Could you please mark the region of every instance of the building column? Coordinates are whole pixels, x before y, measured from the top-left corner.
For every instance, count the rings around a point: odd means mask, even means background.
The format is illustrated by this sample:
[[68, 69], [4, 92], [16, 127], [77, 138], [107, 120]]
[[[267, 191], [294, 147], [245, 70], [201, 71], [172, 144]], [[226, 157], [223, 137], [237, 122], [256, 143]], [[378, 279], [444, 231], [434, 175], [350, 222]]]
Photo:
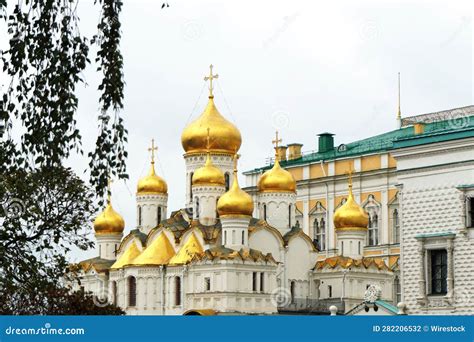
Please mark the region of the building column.
[[447, 294], [448, 300], [452, 300], [454, 296], [454, 275], [453, 254], [453, 240], [454, 239], [450, 238], [447, 241], [447, 248], [446, 246], [447, 254]]
[[419, 278], [419, 293], [418, 302], [423, 305], [427, 304], [426, 303], [426, 289], [425, 268], [425, 259], [426, 251], [424, 247], [424, 241], [425, 240], [421, 239], [418, 242], [418, 250], [420, 257], [420, 266], [419, 271], [420, 269]]
[[303, 203], [303, 232], [309, 235], [309, 202], [308, 200], [304, 200]]

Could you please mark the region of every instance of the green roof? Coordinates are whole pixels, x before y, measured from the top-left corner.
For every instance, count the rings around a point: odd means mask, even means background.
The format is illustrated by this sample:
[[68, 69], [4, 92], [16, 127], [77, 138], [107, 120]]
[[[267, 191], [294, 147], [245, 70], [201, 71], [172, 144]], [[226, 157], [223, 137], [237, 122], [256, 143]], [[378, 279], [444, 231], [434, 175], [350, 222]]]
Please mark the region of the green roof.
[[381, 300], [376, 300], [375, 303], [376, 304], [382, 307], [383, 307], [389, 311], [395, 314], [398, 314], [398, 308], [395, 306], [385, 301]]
[[[346, 144], [341, 149], [341, 145], [335, 147], [331, 150], [323, 153], [315, 152], [306, 153], [301, 158], [280, 162], [283, 167], [289, 167], [317, 162], [358, 156], [386, 152], [394, 149], [412, 146], [421, 145], [443, 141], [460, 139], [470, 137], [474, 137], [474, 117], [471, 112], [471, 116], [456, 118], [425, 123], [423, 134], [414, 135], [414, 126], [403, 127], [399, 129], [350, 143]], [[249, 174], [263, 171], [269, 169], [270, 165], [265, 166], [244, 172], [244, 174]]]

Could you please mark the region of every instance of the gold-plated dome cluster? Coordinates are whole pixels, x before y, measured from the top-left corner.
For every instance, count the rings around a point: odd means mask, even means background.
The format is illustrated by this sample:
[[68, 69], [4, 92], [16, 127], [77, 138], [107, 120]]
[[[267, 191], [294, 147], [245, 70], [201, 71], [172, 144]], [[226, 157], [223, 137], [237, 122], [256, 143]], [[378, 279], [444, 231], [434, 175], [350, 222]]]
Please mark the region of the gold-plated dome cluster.
[[192, 186], [200, 185], [221, 186], [225, 186], [225, 177], [221, 170], [213, 164], [210, 154], [210, 130], [208, 127], [207, 134], [207, 155], [205, 165], [197, 169], [194, 173], [192, 179]]
[[[107, 204], [105, 209], [98, 215], [94, 221], [94, 228], [96, 235], [120, 234], [124, 231], [125, 224], [124, 220], [121, 215], [116, 212], [112, 207], [110, 195], [109, 195], [107, 200]], [[110, 180], [108, 186], [110, 192]]]
[[241, 189], [238, 183], [237, 169], [236, 165], [237, 161], [237, 156], [234, 156], [234, 167], [233, 182], [231, 187], [228, 192], [227, 192], [219, 198], [217, 206], [217, 211], [221, 217], [226, 216], [251, 216], [254, 208], [252, 199], [250, 195], [246, 192]]
[[202, 153], [206, 151], [207, 147], [207, 129], [209, 128], [211, 132], [210, 139], [211, 147], [210, 145], [211, 152], [220, 153], [233, 154], [240, 149], [242, 140], [240, 132], [237, 127], [223, 117], [215, 106], [213, 93], [212, 80], [219, 76], [212, 74], [212, 64], [210, 75], [204, 79], [210, 81], [210, 93], [208, 103], [203, 113], [194, 121], [187, 126], [182, 133], [181, 140], [183, 148], [187, 154]]
[[168, 188], [166, 181], [162, 178], [156, 174], [154, 164], [155, 163], [154, 158], [154, 151], [158, 149], [154, 145], [154, 140], [152, 140], [152, 147], [148, 149], [152, 152], [150, 169], [148, 175], [139, 180], [137, 187], [137, 195], [158, 194], [167, 194]]
[[257, 185], [259, 192], [296, 192], [296, 182], [294, 178], [291, 173], [281, 167], [278, 159], [278, 143], [282, 141], [278, 137], [278, 132], [276, 132], [276, 140], [272, 141], [276, 144], [275, 149], [276, 152], [275, 157], [275, 162], [272, 168], [264, 173], [260, 178]]
[[337, 209], [334, 215], [334, 224], [336, 229], [367, 229], [368, 224], [369, 220], [368, 214], [364, 210], [364, 209], [357, 204], [353, 197], [352, 188], [352, 182], [351, 175], [349, 175], [349, 194], [347, 200], [341, 207]]

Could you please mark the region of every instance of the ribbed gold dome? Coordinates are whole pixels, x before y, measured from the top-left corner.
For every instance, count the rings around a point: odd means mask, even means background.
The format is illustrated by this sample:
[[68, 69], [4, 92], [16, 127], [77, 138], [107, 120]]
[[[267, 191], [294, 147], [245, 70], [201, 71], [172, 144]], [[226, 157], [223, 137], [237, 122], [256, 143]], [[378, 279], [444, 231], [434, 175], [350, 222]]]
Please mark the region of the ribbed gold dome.
[[278, 158], [276, 158], [273, 168], [265, 172], [260, 178], [258, 182], [258, 192], [296, 192], [296, 182], [291, 173], [281, 167], [279, 163]]
[[112, 206], [110, 200], [109, 200], [107, 205], [103, 212], [98, 215], [94, 222], [94, 230], [97, 235], [116, 234], [120, 234], [123, 232], [125, 224], [122, 216], [115, 211]]
[[339, 208], [336, 211], [334, 215], [334, 224], [336, 229], [367, 229], [369, 218], [367, 214], [362, 207], [359, 206], [355, 201], [353, 197], [352, 190], [352, 186], [350, 183], [349, 188], [349, 195], [346, 202]]
[[156, 194], [167, 194], [168, 189], [166, 181], [155, 173], [154, 162], [152, 161], [148, 175], [139, 180], [137, 187], [137, 195]]
[[213, 96], [209, 96], [209, 101], [203, 113], [194, 121], [187, 126], [182, 133], [181, 140], [183, 148], [187, 154], [194, 153], [201, 153], [206, 152], [207, 140], [207, 129], [209, 128], [211, 133], [210, 138], [210, 152], [216, 152], [233, 154], [237, 152], [241, 145], [241, 135], [237, 127], [223, 117], [219, 112], [215, 106]]
[[239, 187], [237, 175], [237, 171], [234, 169], [233, 183], [229, 191], [220, 197], [217, 204], [217, 210], [220, 216], [251, 216], [253, 212], [253, 201], [250, 195]]
[[221, 170], [217, 167], [213, 165], [209, 152], [208, 151], [206, 161], [203, 167], [197, 169], [194, 173], [192, 179], [192, 185], [209, 185], [213, 186], [214, 185], [225, 186], [225, 177]]

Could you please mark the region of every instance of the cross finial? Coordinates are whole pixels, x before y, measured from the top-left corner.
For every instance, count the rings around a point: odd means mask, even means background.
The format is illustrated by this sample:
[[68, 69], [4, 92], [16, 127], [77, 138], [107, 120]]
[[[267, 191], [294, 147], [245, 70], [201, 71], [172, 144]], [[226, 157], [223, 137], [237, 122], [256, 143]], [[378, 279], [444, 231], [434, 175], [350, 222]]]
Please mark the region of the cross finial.
[[234, 173], [237, 173], [237, 163], [240, 156], [239, 154], [235, 153], [233, 158], [234, 164]]
[[278, 129], [275, 133], [275, 140], [272, 140], [272, 142], [275, 146], [275, 156], [276, 162], [278, 159], [278, 144], [283, 141], [282, 140], [281, 137], [279, 140], [279, 136]]
[[159, 150], [158, 149], [158, 147], [155, 147], [154, 140], [153, 138], [152, 140], [151, 147], [147, 149], [149, 150], [147, 151], [151, 151], [151, 162], [154, 163], [155, 151]]
[[206, 81], [209, 81], [209, 97], [212, 98], [213, 98], [213, 80], [218, 78], [218, 74], [215, 74], [214, 76], [212, 69], [213, 71], [213, 65], [211, 64], [209, 68], [210, 68], [210, 71], [209, 76], [204, 77], [205, 82]]
[[349, 188], [352, 188], [352, 177], [353, 171], [351, 166], [348, 172], [348, 182]]

